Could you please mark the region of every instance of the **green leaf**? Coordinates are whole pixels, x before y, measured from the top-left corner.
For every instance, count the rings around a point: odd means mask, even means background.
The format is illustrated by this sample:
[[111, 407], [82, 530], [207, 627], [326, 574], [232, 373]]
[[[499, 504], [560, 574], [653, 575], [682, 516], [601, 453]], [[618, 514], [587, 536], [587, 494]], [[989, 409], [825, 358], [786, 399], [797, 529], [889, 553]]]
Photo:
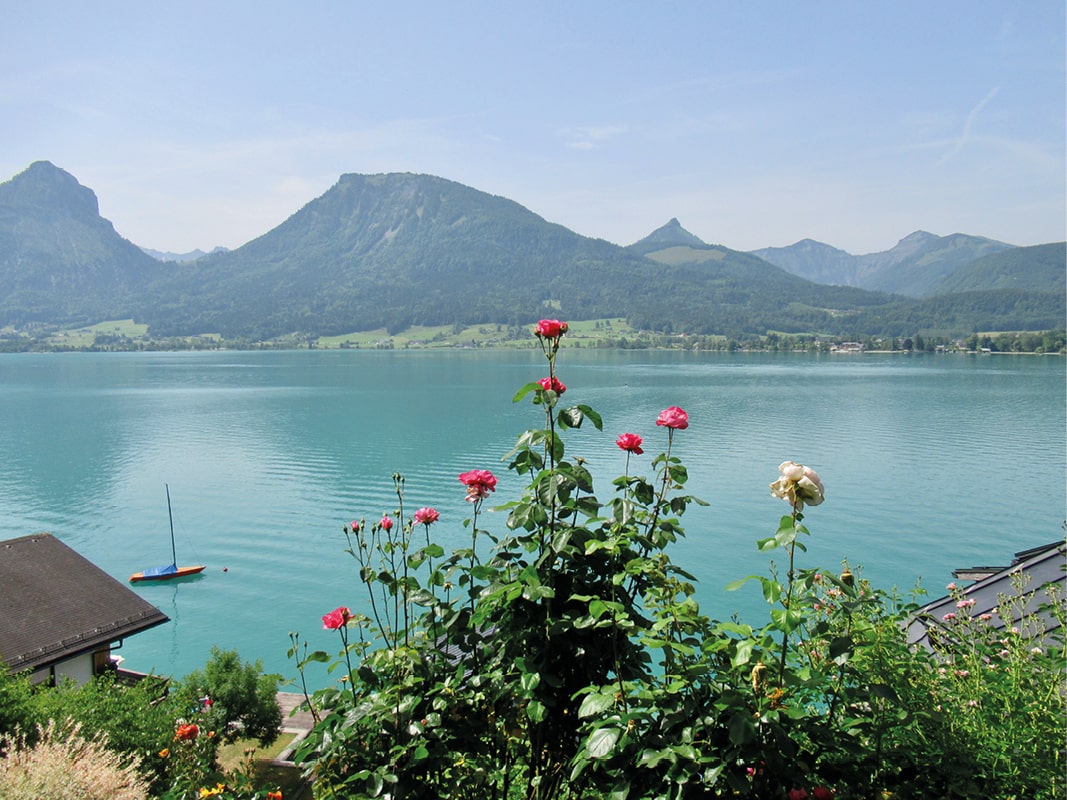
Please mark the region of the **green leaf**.
[[747, 664], [751, 659], [755, 644], [754, 640], [746, 639], [742, 639], [737, 642], [736, 650], [731, 660], [732, 666], [736, 668]]
[[750, 714], [745, 711], [739, 711], [732, 716], [728, 724], [730, 741], [736, 746], [740, 746], [753, 740], [756, 735], [755, 727]]
[[543, 704], [536, 700], [531, 700], [526, 707], [526, 714], [529, 719], [536, 724], [543, 721], [545, 714], [545, 708]]
[[771, 609], [771, 616], [775, 626], [779, 630], [785, 633], [789, 633], [796, 629], [802, 622], [803, 616], [798, 611], [781, 608]]
[[577, 407], [594, 426], [598, 430], [603, 430], [603, 425], [601, 415], [588, 405], [580, 404]]
[[853, 646], [853, 641], [850, 636], [846, 635], [837, 637], [831, 641], [828, 650], [830, 659], [835, 659], [844, 654], [852, 652]]
[[775, 604], [781, 596], [782, 590], [782, 586], [776, 581], [769, 578], [761, 578], [760, 579], [762, 586], [763, 596], [768, 604]]
[[513, 402], [519, 402], [532, 391], [536, 391], [541, 388], [540, 384], [536, 382], [530, 382], [520, 388], [513, 397]]
[[588, 738], [586, 744], [587, 750], [591, 758], [602, 758], [612, 752], [620, 736], [621, 731], [617, 728], [612, 727], [610, 728], [601, 728], [594, 731]]
[[614, 707], [615, 703], [614, 694], [600, 693], [593, 693], [588, 695], [584, 698], [579, 710], [578, 714], [580, 718], [584, 718], [596, 715]]
[[523, 690], [527, 692], [531, 692], [539, 686], [541, 679], [540, 674], [527, 672], [522, 674], [520, 677], [520, 684]]
[[582, 411], [577, 407], [568, 408], [560, 410], [557, 416], [557, 421], [564, 429], [569, 428], [580, 428], [584, 417]]
[[751, 575], [728, 583], [725, 587], [725, 591], [736, 591], [746, 584], [749, 580], [760, 579], [760, 576], [755, 575]]

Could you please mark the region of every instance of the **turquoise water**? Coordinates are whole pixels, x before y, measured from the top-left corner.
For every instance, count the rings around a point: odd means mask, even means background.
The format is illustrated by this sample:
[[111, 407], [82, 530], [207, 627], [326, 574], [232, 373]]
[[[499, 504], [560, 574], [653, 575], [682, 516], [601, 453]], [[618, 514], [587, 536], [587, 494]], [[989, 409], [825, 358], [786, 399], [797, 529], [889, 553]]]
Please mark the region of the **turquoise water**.
[[[390, 475], [405, 474], [408, 510], [431, 504], [442, 512], [434, 533], [446, 548], [468, 541], [462, 522], [470, 513], [457, 473], [476, 468], [493, 470], [501, 480], [494, 500], [509, 500], [520, 485], [500, 461], [523, 430], [543, 424], [540, 409], [510, 400], [519, 387], [547, 372], [540, 352], [430, 352], [302, 351], [298, 352], [0, 355], [0, 539], [49, 530], [117, 578], [169, 560], [165, 487], [171, 488], [180, 563], [207, 563], [203, 577], [179, 584], [134, 587], [171, 617], [171, 623], [127, 640], [120, 651], [129, 667], [181, 676], [202, 665], [215, 643], [289, 677], [296, 674], [285, 653], [294, 630], [315, 649], [334, 649], [336, 633], [322, 630], [320, 616], [339, 605], [364, 608], [363, 595], [340, 528], [353, 518], [374, 519], [397, 506]], [[710, 502], [684, 517], [688, 535], [672, 555], [699, 578], [704, 610], [717, 617], [766, 613], [753, 592], [724, 593], [725, 583], [768, 567], [753, 542], [772, 533], [787, 506], [768, 494], [781, 460], [810, 464], [823, 476], [828, 500], [806, 516], [813, 535], [802, 564], [835, 567], [846, 558], [879, 585], [909, 587], [921, 579], [937, 597], [955, 567], [1005, 563], [1014, 551], [1061, 538], [1066, 505], [1065, 360], [1057, 357], [744, 355], [566, 350], [557, 371], [569, 388], [565, 400], [589, 404], [602, 413], [606, 427], [568, 433], [568, 455], [584, 456], [599, 479], [602, 500], [625, 462], [613, 439], [627, 430], [645, 436], [645, 456], [631, 463], [631, 472], [645, 471], [667, 438], [653, 423], [660, 409], [676, 404], [689, 411], [691, 426], [676, 436], [675, 452], [689, 466], [690, 492]], [[482, 518], [479, 526], [503, 528], [502, 513]], [[309, 676], [314, 686], [330, 680], [321, 672]]]

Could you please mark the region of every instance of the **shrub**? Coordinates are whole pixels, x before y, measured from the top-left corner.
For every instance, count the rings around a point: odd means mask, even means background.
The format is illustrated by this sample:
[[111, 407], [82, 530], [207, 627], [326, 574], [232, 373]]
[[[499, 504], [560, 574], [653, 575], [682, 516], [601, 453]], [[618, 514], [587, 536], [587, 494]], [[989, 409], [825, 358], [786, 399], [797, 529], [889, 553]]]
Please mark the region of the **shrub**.
[[26, 674], [12, 674], [5, 664], [0, 663], [0, 735], [15, 733], [17, 729], [26, 730], [34, 730], [38, 719], [33, 701], [33, 689]]
[[6, 800], [141, 800], [148, 796], [148, 784], [139, 774], [139, 759], [120, 755], [109, 748], [106, 735], [101, 733], [87, 740], [80, 733], [80, 726], [76, 723], [64, 730], [54, 722], [39, 729], [36, 744], [29, 745], [23, 736], [6, 734], [0, 738], [0, 750], [4, 754], [0, 764], [0, 796]]
[[277, 701], [278, 675], [263, 674], [261, 662], [243, 662], [236, 651], [213, 647], [210, 657], [203, 670], [193, 671], [182, 680], [179, 694], [187, 703], [199, 709], [201, 725], [216, 731], [221, 741], [231, 742], [239, 738], [258, 739], [262, 745], [269, 745], [277, 738], [282, 722], [281, 711]]

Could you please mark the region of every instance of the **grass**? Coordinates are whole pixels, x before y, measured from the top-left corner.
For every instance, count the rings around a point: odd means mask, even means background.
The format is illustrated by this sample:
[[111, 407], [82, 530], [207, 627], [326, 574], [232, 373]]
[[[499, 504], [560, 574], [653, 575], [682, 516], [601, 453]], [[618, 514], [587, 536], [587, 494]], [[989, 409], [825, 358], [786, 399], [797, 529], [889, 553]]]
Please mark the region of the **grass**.
[[268, 747], [260, 747], [255, 739], [237, 741], [219, 748], [218, 759], [220, 768], [224, 773], [231, 774], [241, 771], [244, 767], [247, 751], [253, 750], [253, 777], [256, 787], [271, 789], [281, 789], [284, 798], [297, 798], [303, 785], [300, 768], [279, 765], [272, 763], [294, 740], [295, 735], [291, 733], [283, 733]]
[[[391, 335], [384, 328], [371, 331], [356, 332], [327, 337], [319, 337], [316, 343], [318, 349], [356, 348], [363, 349], [389, 348], [394, 349], [418, 348], [422, 349], [475, 347], [480, 348], [531, 348], [537, 345], [529, 335], [533, 325], [520, 326], [521, 338], [513, 338], [507, 326], [496, 324], [480, 324], [457, 329], [450, 325], [440, 326], [415, 326]], [[604, 337], [634, 336], [637, 332], [630, 328], [622, 317], [569, 323], [569, 330], [564, 344], [573, 346], [578, 343], [593, 343]]]

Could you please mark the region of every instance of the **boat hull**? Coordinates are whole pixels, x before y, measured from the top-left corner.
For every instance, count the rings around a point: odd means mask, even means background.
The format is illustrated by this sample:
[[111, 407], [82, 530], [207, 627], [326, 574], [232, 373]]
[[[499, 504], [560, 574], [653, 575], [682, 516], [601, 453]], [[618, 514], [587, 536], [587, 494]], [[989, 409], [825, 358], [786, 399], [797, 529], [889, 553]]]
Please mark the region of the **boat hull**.
[[179, 567], [173, 571], [160, 574], [147, 575], [143, 572], [133, 573], [128, 580], [131, 582], [155, 582], [171, 580], [178, 578], [186, 577], [198, 574], [204, 570], [206, 565], [198, 565], [196, 566], [187, 566]]

